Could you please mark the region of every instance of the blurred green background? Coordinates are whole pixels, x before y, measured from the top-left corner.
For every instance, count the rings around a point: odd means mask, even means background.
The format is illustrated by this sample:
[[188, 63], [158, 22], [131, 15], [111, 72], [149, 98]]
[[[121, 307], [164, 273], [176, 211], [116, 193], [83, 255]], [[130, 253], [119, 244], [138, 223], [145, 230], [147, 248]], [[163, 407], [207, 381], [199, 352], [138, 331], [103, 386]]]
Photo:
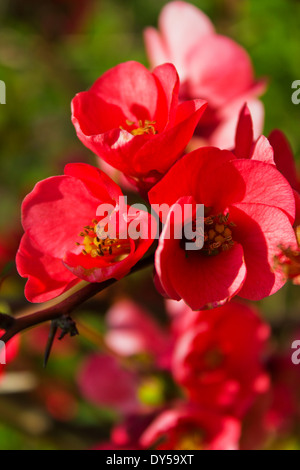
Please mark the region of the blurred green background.
[[[143, 43], [143, 28], [150, 25], [156, 26], [159, 13], [166, 1], [158, 0], [25, 0], [0, 0], [0, 79], [7, 84], [7, 104], [0, 107], [0, 235], [19, 231], [20, 205], [23, 198], [38, 180], [60, 173], [67, 162], [74, 161], [94, 162], [93, 156], [78, 140], [70, 120], [70, 102], [76, 93], [88, 88], [107, 69], [121, 62], [134, 59], [148, 65]], [[218, 32], [229, 36], [245, 47], [252, 59], [257, 77], [269, 77], [269, 88], [263, 99], [266, 110], [265, 135], [275, 128], [281, 128], [288, 137], [297, 157], [300, 153], [300, 107], [291, 103], [292, 82], [300, 79], [300, 0], [198, 0], [191, 2], [208, 14], [215, 24]], [[35, 408], [32, 404], [38, 397], [23, 396], [13, 397], [3, 394], [0, 397], [0, 449], [85, 447], [96, 441], [111, 420], [110, 416], [96, 410], [83, 401], [77, 401], [76, 424], [57, 423], [41, 399]], [[63, 384], [57, 388], [74, 397], [74, 386], [72, 382], [80, 356], [94, 347], [79, 339], [78, 350], [70, 357], [55, 356], [46, 372], [41, 372], [41, 356], [28, 352], [11, 369], [30, 370], [35, 367], [43, 384]], [[273, 322], [293, 318], [299, 305], [296, 291], [290, 285], [273, 298], [263, 302], [262, 308]], [[16, 277], [5, 284], [2, 294], [2, 310], [23, 305], [23, 281]], [[121, 289], [126, 290], [129, 286], [125, 282]]]

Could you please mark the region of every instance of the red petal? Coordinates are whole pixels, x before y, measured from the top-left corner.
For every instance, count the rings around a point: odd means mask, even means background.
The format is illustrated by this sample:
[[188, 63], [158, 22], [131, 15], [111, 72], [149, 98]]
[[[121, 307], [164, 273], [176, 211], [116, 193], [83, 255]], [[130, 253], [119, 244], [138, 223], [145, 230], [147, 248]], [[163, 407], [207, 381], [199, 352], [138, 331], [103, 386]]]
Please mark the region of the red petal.
[[176, 112], [178, 103], [179, 83], [179, 79], [178, 74], [173, 64], [165, 64], [155, 68], [153, 72], [154, 77], [156, 77], [158, 81], [158, 88], [162, 87], [163, 94], [166, 99], [165, 107], [163, 106], [164, 102], [162, 96], [158, 104], [160, 108], [156, 114], [156, 129], [162, 129], [167, 126], [167, 127], [171, 127], [175, 120]]
[[[202, 199], [203, 192], [199, 181], [203, 179], [204, 183], [209, 174], [209, 181], [206, 185], [210, 186], [212, 180], [211, 175], [221, 164], [236, 157], [230, 152], [221, 150], [211, 147], [203, 147], [186, 155], [177, 162], [175, 164], [164, 177], [163, 179], [152, 188], [148, 194], [149, 200], [151, 204], [168, 204], [170, 208], [180, 197], [192, 195], [197, 203], [206, 203]], [[206, 176], [202, 178], [205, 173]]]
[[81, 281], [76, 277], [67, 269], [63, 265], [62, 261], [45, 254], [38, 250], [28, 236], [24, 234], [19, 248], [16, 259], [17, 268], [20, 275], [28, 279], [25, 289], [25, 297], [31, 302], [36, 302], [41, 303], [54, 298], [62, 294]]
[[280, 249], [278, 248], [280, 244], [293, 247], [297, 246], [295, 234], [288, 218], [279, 208], [256, 204], [238, 204], [230, 208], [230, 213], [237, 226], [233, 230], [233, 238], [243, 246], [245, 261], [247, 269], [247, 275], [245, 283], [239, 295], [250, 300], [259, 300], [276, 292], [284, 285], [285, 281], [281, 271], [277, 272], [273, 270], [274, 262], [274, 257], [279, 254]]
[[[243, 180], [245, 187], [245, 193], [243, 197], [239, 202], [250, 204], [263, 204], [279, 208], [288, 214], [292, 222], [294, 222], [295, 216], [295, 202], [292, 189], [286, 180], [274, 166], [262, 162], [250, 160], [236, 160], [226, 165], [232, 165], [237, 171], [237, 181]], [[234, 186], [236, 184], [233, 178], [230, 184]]]
[[298, 191], [300, 190], [300, 184], [296, 168], [294, 156], [292, 150], [288, 141], [285, 136], [282, 132], [278, 130], [274, 130], [269, 136], [269, 140], [274, 150], [275, 156], [275, 162], [278, 169], [286, 178], [294, 189]]
[[252, 65], [249, 57], [245, 50], [229, 38], [215, 34], [206, 36], [201, 40], [190, 54], [188, 64], [190, 89], [189, 89], [191, 96], [201, 97], [208, 100], [212, 106], [221, 106], [243, 94], [252, 87], [254, 81]]
[[[170, 239], [167, 234], [172, 233], [171, 216], [172, 209], [171, 210], [167, 222], [161, 235], [158, 248], [156, 252], [155, 264], [157, 273], [163, 288], [170, 297], [176, 300], [183, 299], [194, 311], [203, 308], [209, 304], [214, 305], [223, 303], [231, 299], [241, 288], [246, 275], [246, 269], [243, 254], [243, 250], [241, 246], [237, 244], [229, 251], [221, 253], [216, 256], [205, 256], [200, 250], [187, 252], [180, 246], [181, 240]], [[177, 202], [183, 204], [183, 200]]]
[[57, 176], [45, 180], [38, 183], [33, 190], [25, 199], [22, 206], [23, 218], [23, 225], [26, 232], [42, 252], [56, 258], [62, 259], [67, 250], [72, 250], [78, 238], [78, 234], [83, 230], [83, 227], [90, 223], [95, 217], [97, 209], [101, 201], [95, 198], [81, 181], [69, 176]]
[[[186, 58], [193, 46], [201, 41], [203, 37], [214, 33], [214, 28], [209, 18], [194, 6], [184, 2], [170, 2], [162, 10], [159, 20], [159, 28], [162, 35], [154, 35], [153, 30], [146, 32], [146, 45], [152, 65], [158, 65], [163, 62], [170, 62], [174, 63], [180, 74], [181, 80], [185, 80], [185, 64]], [[165, 60], [161, 61], [165, 56]]]
[[108, 103], [113, 104], [120, 108], [126, 117], [126, 119], [133, 120], [154, 120], [157, 113], [158, 91], [156, 81], [154, 77], [141, 63], [130, 61], [118, 65], [105, 73], [95, 82], [90, 91], [96, 94]]
[[266, 137], [262, 136], [256, 142], [252, 151], [251, 158], [253, 160], [261, 161], [268, 164], [275, 165], [274, 156], [274, 152], [272, 147], [269, 141]]
[[90, 191], [93, 196], [99, 199], [99, 201], [105, 202], [107, 203], [116, 201], [123, 196], [121, 189], [112, 179], [99, 169], [90, 165], [82, 163], [67, 164], [64, 171], [64, 174], [81, 180], [84, 184]]
[[241, 110], [237, 127], [235, 145], [235, 155], [239, 158], [250, 158], [250, 153], [254, 138], [253, 133], [253, 124], [251, 115], [249, 109], [246, 104], [245, 104]]
[[203, 100], [195, 100], [194, 101], [186, 102], [182, 105], [178, 107], [178, 114], [176, 117], [176, 125], [163, 133], [153, 136], [152, 139], [145, 143], [135, 156], [133, 164], [137, 171], [142, 174], [154, 170], [162, 174], [166, 173], [170, 167], [182, 154], [192, 136], [197, 125], [207, 105]]

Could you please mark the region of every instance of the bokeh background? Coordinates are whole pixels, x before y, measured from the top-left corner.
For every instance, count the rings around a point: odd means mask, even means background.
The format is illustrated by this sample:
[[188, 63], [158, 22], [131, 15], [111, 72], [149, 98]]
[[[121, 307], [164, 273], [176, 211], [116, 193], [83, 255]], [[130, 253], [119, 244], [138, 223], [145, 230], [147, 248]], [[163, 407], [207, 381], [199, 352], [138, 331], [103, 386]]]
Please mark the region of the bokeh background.
[[[143, 43], [143, 29], [150, 25], [156, 26], [159, 13], [166, 1], [155, 0], [10, 0], [0, 0], [0, 79], [7, 84], [7, 105], [0, 105], [0, 243], [2, 247], [0, 266], [3, 275], [10, 274], [1, 284], [0, 299], [0, 311], [4, 313], [16, 312], [29, 307], [23, 296], [24, 281], [16, 275], [13, 264], [6, 264], [13, 258], [21, 232], [20, 207], [22, 199], [38, 180], [60, 173], [67, 162], [83, 161], [95, 164], [94, 157], [78, 140], [70, 120], [70, 103], [75, 93], [87, 89], [107, 69], [121, 62], [134, 59], [148, 65]], [[90, 447], [109, 435], [109, 430], [117, 418], [112, 410], [93, 405], [81, 395], [76, 378], [82, 362], [88, 353], [99, 350], [99, 333], [105, 330], [105, 312], [116, 300], [128, 295], [152, 312], [163, 326], [166, 320], [162, 299], [154, 292], [150, 271], [122, 282], [86, 304], [78, 316], [82, 334], [77, 338], [56, 344], [47, 369], [42, 368], [43, 351], [47, 338], [47, 329], [43, 327], [24, 334], [21, 339], [20, 351], [16, 359], [5, 368], [6, 377], [0, 386], [0, 449], [81, 449]], [[266, 108], [265, 136], [274, 128], [282, 129], [289, 139], [297, 158], [300, 154], [300, 105], [296, 106], [291, 102], [292, 82], [300, 79], [300, 1], [296, 0], [199, 0], [190, 2], [202, 9], [213, 21], [218, 32], [234, 39], [249, 51], [257, 77], [268, 77], [269, 83], [268, 90], [262, 98]], [[275, 296], [260, 303], [261, 310], [274, 329], [273, 342], [283, 348], [287, 347], [300, 329], [300, 300], [297, 288], [288, 285]], [[141, 399], [151, 403], [162, 399], [158, 382], [144, 387]], [[283, 447], [300, 448], [299, 436], [295, 435], [279, 445]]]

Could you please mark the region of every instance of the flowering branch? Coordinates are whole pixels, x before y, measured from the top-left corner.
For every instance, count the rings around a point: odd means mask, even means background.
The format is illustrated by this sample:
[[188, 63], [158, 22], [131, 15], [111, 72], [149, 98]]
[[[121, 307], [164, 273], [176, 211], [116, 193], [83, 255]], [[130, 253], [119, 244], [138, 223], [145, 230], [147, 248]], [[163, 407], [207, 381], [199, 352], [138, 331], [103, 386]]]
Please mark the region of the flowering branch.
[[[14, 318], [10, 317], [10, 322], [7, 322], [7, 315], [2, 325], [2, 318], [0, 315], [0, 327], [6, 331], [0, 340], [6, 343], [17, 334], [27, 329], [48, 321], [54, 320], [64, 315], [68, 315], [76, 308], [82, 304], [87, 300], [91, 298], [116, 282], [116, 279], [110, 279], [100, 283], [91, 283], [83, 282], [78, 285], [73, 293], [64, 294], [54, 301], [46, 302], [42, 308], [30, 314]], [[129, 274], [139, 271], [153, 264], [154, 258], [153, 254], [139, 261], [132, 269]]]

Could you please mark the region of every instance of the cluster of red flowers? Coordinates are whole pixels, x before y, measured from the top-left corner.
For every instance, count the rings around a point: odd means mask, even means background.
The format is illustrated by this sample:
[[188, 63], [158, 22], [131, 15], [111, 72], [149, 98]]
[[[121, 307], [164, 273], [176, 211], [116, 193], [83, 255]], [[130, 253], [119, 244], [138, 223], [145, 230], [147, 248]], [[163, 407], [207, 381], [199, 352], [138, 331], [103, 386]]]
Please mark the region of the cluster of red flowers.
[[[185, 399], [172, 400], [172, 409], [151, 409], [151, 418], [139, 409], [136, 396], [137, 378], [132, 372], [124, 371], [114, 358], [93, 357], [82, 372], [80, 383], [84, 384], [84, 392], [91, 400], [105, 402], [123, 411], [129, 420], [135, 412], [134, 425], [142, 435], [140, 439], [123, 427], [115, 431], [110, 447], [115, 448], [205, 449], [238, 449], [242, 422], [258, 395], [268, 391], [269, 381], [261, 359], [270, 331], [253, 308], [231, 300], [236, 296], [255, 302], [277, 292], [290, 277], [299, 283], [300, 267], [296, 229], [300, 215], [299, 182], [290, 148], [281, 132], [276, 130], [267, 138], [262, 136], [263, 108], [257, 97], [263, 92], [264, 82], [255, 81], [250, 59], [244, 50], [228, 38], [216, 34], [211, 23], [204, 14], [186, 2], [169, 2], [161, 14], [159, 32], [152, 28], [146, 31], [146, 44], [153, 71], [136, 62], [119, 64], [101, 76], [90, 89], [75, 96], [72, 103], [72, 120], [79, 139], [102, 160], [121, 173], [135, 190], [152, 206], [168, 204], [169, 214], [161, 220], [163, 224], [155, 254], [155, 284], [161, 295], [179, 302], [176, 315], [172, 317], [172, 333], [161, 332], [157, 326], [134, 319], [134, 333], [124, 325], [114, 331], [113, 324], [108, 341], [123, 356], [151, 351], [158, 368], [167, 369], [185, 394]], [[89, 282], [102, 282], [108, 279], [122, 279], [152, 247], [154, 237], [148, 226], [153, 217], [146, 212], [133, 208], [129, 218], [126, 205], [122, 205], [123, 192], [117, 183], [97, 167], [75, 163], [66, 166], [64, 174], [39, 182], [22, 204], [22, 221], [25, 232], [17, 256], [17, 267], [21, 276], [28, 279], [24, 293], [30, 302], [43, 302], [58, 296], [83, 280]], [[174, 227], [173, 207], [192, 203], [204, 205], [204, 246], [197, 250], [187, 250], [181, 240], [169, 235]], [[98, 228], [101, 220], [97, 210], [101, 204], [110, 204], [126, 227], [138, 221], [140, 238], [121, 237], [122, 227], [118, 226], [113, 237], [99, 238]], [[107, 377], [106, 388], [88, 380], [98, 368]], [[134, 307], [127, 307], [124, 323], [134, 314]], [[182, 233], [190, 221], [183, 217], [179, 227]], [[117, 377], [119, 389], [111, 393]]]

